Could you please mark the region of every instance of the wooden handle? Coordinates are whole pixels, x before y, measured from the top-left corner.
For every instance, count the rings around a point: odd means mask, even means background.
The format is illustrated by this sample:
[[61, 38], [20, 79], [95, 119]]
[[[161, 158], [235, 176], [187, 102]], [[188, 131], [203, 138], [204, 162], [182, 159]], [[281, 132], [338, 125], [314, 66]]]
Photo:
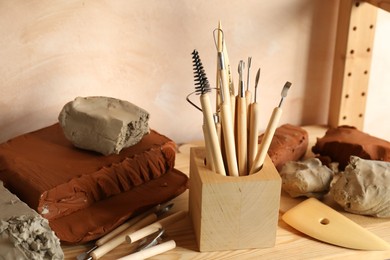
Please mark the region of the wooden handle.
[[208, 94], [202, 94], [200, 97], [203, 112], [205, 127], [205, 131], [207, 132], [206, 136], [207, 136], [209, 140], [204, 140], [210, 142], [205, 147], [210, 150], [210, 152], [215, 169], [216, 172], [225, 176], [226, 176], [226, 172], [224, 166], [221, 150], [215, 125], [211, 108], [211, 103]]
[[238, 173], [238, 169], [236, 155], [234, 135], [234, 130], [233, 125], [232, 118], [230, 114], [230, 109], [226, 104], [222, 104], [221, 111], [221, 115], [222, 119], [221, 120], [223, 137], [224, 141], [225, 154], [228, 168], [228, 175], [233, 176], [239, 176]]
[[98, 259], [105, 255], [107, 253], [121, 244], [126, 241], [126, 237], [129, 233], [133, 233], [137, 230], [141, 229], [148, 225], [149, 225], [157, 220], [157, 215], [153, 213], [145, 217], [114, 238], [113, 238], [93, 251], [90, 255], [91, 255], [94, 260]]
[[259, 146], [257, 154], [250, 171], [250, 174], [254, 174], [260, 170], [263, 164], [269, 148], [273, 137], [280, 119], [282, 113], [282, 109], [278, 107], [276, 107], [273, 111], [270, 120], [268, 124], [260, 145]]
[[212, 157], [212, 151], [211, 153], [212, 148], [210, 146], [210, 137], [205, 124], [203, 124], [202, 127], [204, 137], [206, 154], [206, 167], [211, 170], [211, 171], [216, 172], [216, 171]]
[[[246, 90], [245, 92], [245, 96], [247, 109], [247, 117], [249, 114], [249, 107], [251, 103], [252, 95], [250, 91]], [[249, 122], [249, 117], [248, 120]]]
[[118, 259], [121, 260], [133, 260], [146, 259], [157, 255], [166, 252], [175, 248], [176, 244], [174, 240], [170, 240], [170, 241], [165, 242], [137, 252], [121, 258]]
[[98, 246], [100, 246], [102, 245], [116, 236], [129, 228], [134, 225], [139, 221], [144, 218], [151, 213], [146, 212], [144, 213], [132, 218], [121, 225], [109, 233], [98, 240], [97, 240], [95, 244]]
[[168, 226], [173, 223], [174, 223], [183, 218], [186, 216], [186, 212], [182, 211], [179, 211], [175, 213], [158, 221], [151, 224], [145, 227], [130, 234], [126, 235], [126, 238], [125, 238], [128, 243], [132, 243], [149, 235], [153, 233], [158, 231], [160, 228], [164, 228]]
[[237, 146], [237, 155], [238, 167], [239, 175], [242, 176], [247, 175], [247, 114], [246, 99], [241, 97], [237, 97], [236, 120], [237, 134], [236, 138]]
[[258, 135], [259, 129], [258, 131], [259, 125], [259, 104], [257, 103], [251, 103], [249, 109], [249, 113], [250, 117], [249, 122], [249, 126], [248, 157], [248, 166], [250, 170], [252, 166], [256, 156], [256, 154], [258, 150]]
[[132, 233], [127, 235], [125, 238], [125, 240], [129, 243], [133, 243], [152, 234], [156, 232], [163, 227], [162, 226], [160, 223], [156, 222]]

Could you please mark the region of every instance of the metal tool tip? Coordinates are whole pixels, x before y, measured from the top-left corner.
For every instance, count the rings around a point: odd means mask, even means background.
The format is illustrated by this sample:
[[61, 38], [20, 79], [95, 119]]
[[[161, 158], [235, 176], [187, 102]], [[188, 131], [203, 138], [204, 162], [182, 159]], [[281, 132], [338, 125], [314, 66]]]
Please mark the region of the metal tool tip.
[[258, 82], [259, 81], [261, 69], [259, 68], [256, 75], [256, 82]]
[[283, 98], [287, 96], [287, 93], [292, 84], [293, 83], [291, 83], [287, 81], [284, 86], [282, 90], [281, 95]]

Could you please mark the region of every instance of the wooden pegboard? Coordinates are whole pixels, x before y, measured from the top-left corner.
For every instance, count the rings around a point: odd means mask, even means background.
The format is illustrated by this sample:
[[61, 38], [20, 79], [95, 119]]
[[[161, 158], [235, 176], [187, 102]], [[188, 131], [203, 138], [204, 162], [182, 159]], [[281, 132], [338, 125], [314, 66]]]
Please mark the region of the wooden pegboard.
[[377, 12], [377, 8], [367, 2], [352, 0], [344, 0], [340, 1], [335, 51], [333, 70], [331, 95], [328, 120], [328, 124], [333, 127], [340, 125], [352, 125], [362, 130], [364, 123], [365, 110], [369, 79], [372, 54], [372, 48], [374, 40]]

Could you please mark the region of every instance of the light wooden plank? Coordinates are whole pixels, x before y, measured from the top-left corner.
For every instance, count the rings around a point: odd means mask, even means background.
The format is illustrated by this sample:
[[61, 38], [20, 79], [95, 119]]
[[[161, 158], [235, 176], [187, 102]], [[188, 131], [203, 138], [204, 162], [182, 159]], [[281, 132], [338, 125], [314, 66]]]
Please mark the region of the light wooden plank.
[[365, 0], [365, 2], [367, 2], [373, 5], [382, 9], [390, 12], [390, 0]]
[[377, 8], [367, 3], [354, 0], [347, 0], [345, 1], [340, 1], [339, 15], [335, 51], [331, 95], [328, 120], [329, 125], [335, 127], [339, 125], [350, 125], [363, 129], [366, 100], [367, 95], [374, 37], [376, 20]]

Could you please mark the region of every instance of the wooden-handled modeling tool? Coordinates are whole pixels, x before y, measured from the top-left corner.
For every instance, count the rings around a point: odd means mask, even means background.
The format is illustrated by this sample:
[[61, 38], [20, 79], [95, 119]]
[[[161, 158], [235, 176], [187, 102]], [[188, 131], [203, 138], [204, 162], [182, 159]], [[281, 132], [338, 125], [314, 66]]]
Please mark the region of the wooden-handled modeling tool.
[[248, 153], [248, 164], [249, 170], [252, 166], [253, 162], [255, 160], [257, 149], [258, 151], [258, 143], [259, 113], [259, 109], [260, 111], [259, 105], [257, 102], [257, 89], [260, 76], [260, 68], [259, 68], [256, 75], [255, 83], [254, 102], [250, 104], [249, 109], [249, 122]]
[[216, 172], [222, 175], [226, 176], [226, 172], [224, 167], [223, 160], [218, 138], [217, 131], [215, 127], [214, 119], [212, 111], [210, 99], [208, 93], [211, 91], [209, 83], [207, 78], [201, 61], [198, 53], [195, 49], [192, 54], [193, 56], [195, 84], [195, 92], [200, 95], [200, 99], [202, 108], [204, 122], [205, 128], [205, 141], [207, 142], [206, 147], [211, 155], [211, 159], [214, 166]]
[[119, 234], [100, 245], [100, 246], [90, 253], [91, 258], [87, 259], [98, 259], [100, 258], [124, 242], [127, 235], [132, 233], [138, 230], [143, 228], [148, 225], [155, 222], [158, 218], [160, 216], [169, 210], [170, 210], [173, 204], [168, 205], [163, 207], [159, 209], [154, 213], [150, 213], [128, 228]]
[[186, 216], [186, 212], [182, 211], [179, 211], [175, 213], [160, 220], [149, 225], [126, 236], [126, 240], [128, 243], [132, 243], [137, 241], [153, 233], [158, 231], [160, 229], [164, 228], [164, 229], [168, 226], [180, 220]]
[[117, 259], [120, 260], [133, 260], [146, 259], [163, 253], [173, 249], [177, 246], [174, 240], [170, 240], [166, 242], [164, 242], [159, 244], [140, 251], [134, 253], [124, 257]]
[[316, 239], [332, 244], [348, 248], [364, 250], [390, 250], [390, 244], [369, 231], [323, 203], [314, 198], [309, 198], [286, 212], [281, 218], [288, 224], [299, 231]]
[[239, 176], [238, 171], [236, 152], [235, 145], [234, 133], [233, 118], [231, 113], [229, 89], [227, 85], [225, 66], [222, 53], [219, 50], [218, 55], [218, 61], [220, 72], [222, 88], [221, 89], [221, 102], [222, 100], [221, 109], [221, 120], [223, 140], [224, 140], [225, 153], [228, 169], [228, 174], [231, 176]]
[[238, 67], [239, 79], [239, 92], [236, 99], [236, 139], [237, 155], [238, 167], [239, 175], [242, 176], [247, 175], [247, 110], [244, 86], [243, 80], [242, 78], [244, 66], [244, 62], [241, 60]]
[[262, 140], [259, 146], [257, 154], [250, 171], [250, 174], [254, 174], [260, 170], [263, 164], [269, 148], [276, 129], [278, 125], [280, 118], [282, 114], [282, 110], [281, 107], [284, 99], [287, 95], [288, 90], [291, 86], [291, 82], [286, 82], [282, 90], [281, 94], [281, 98], [280, 102], [278, 106], [274, 108], [273, 112], [269, 121]]

